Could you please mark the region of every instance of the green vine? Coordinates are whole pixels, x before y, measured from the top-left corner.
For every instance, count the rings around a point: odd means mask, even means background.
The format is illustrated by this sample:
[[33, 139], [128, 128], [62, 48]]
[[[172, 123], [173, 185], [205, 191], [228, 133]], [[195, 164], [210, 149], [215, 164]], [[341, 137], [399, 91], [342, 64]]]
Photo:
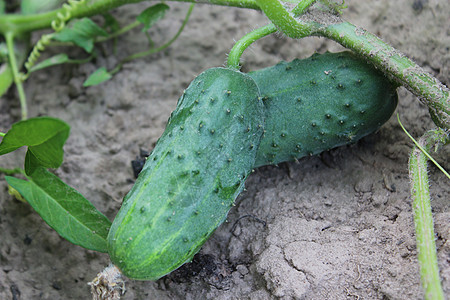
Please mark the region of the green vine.
[[[72, 17], [72, 13], [87, 3], [87, 0], [69, 0], [68, 3], [63, 5], [61, 11], [56, 12], [56, 18], [51, 21], [51, 27], [54, 31], [56, 33], [60, 32], [65, 26], [67, 21], [69, 21]], [[28, 73], [21, 76], [21, 80], [24, 81], [28, 78], [31, 69], [35, 64], [39, 58], [41, 54], [50, 43], [54, 33], [42, 35], [38, 42], [37, 42], [27, 60], [24, 65]]]
[[[228, 56], [227, 66], [232, 69], [240, 70], [240, 59], [244, 51], [254, 42], [260, 39], [277, 31], [277, 27], [273, 24], [269, 24], [259, 28], [247, 34], [237, 42], [235, 44], [231, 50]], [[298, 3], [298, 5], [294, 8], [295, 14], [301, 14], [305, 12], [316, 0], [305, 0]], [[270, 12], [279, 10], [279, 4], [275, 9], [270, 5], [275, 5], [277, 4], [258, 0], [258, 5], [269, 5], [269, 7], [261, 7], [264, 12]], [[278, 17], [284, 18], [285, 17], [282, 12], [282, 9]]]
[[13, 76], [14, 82], [17, 88], [20, 103], [21, 107], [21, 114], [22, 120], [27, 119], [28, 113], [25, 93], [22, 82], [18, 67], [18, 64], [16, 58], [14, 46], [14, 35], [9, 31], [5, 36], [8, 52], [9, 65], [10, 65]]
[[[412, 208], [413, 207], [418, 253], [418, 257], [421, 273], [421, 279], [425, 294], [425, 299], [430, 299], [437, 300], [444, 299], [444, 294], [440, 282], [436, 251], [435, 238], [433, 224], [427, 167], [427, 163], [428, 159], [427, 155], [416, 146], [411, 153], [409, 164], [409, 174], [411, 181], [411, 193], [413, 200]], [[441, 146], [450, 142], [450, 138], [449, 133], [441, 129], [428, 131], [417, 143], [428, 152], [432, 150], [436, 151]]]
[[400, 84], [407, 88], [427, 105], [431, 116], [436, 125], [445, 129], [450, 129], [450, 90], [443, 84], [416, 64], [410, 59], [374, 35], [361, 28], [343, 20], [339, 16], [321, 11], [315, 12], [321, 17], [314, 19], [314, 14], [309, 14], [307, 19], [302, 16], [296, 18], [283, 7], [278, 0], [256, 0], [267, 17], [284, 33], [293, 38], [300, 38], [306, 35], [321, 36], [331, 39], [360, 55], [390, 76]]
[[240, 59], [243, 53], [253, 42], [277, 31], [277, 28], [272, 24], [264, 26], [253, 31], [247, 34], [237, 42], [235, 44], [228, 55], [227, 67], [238, 70], [240, 69]]

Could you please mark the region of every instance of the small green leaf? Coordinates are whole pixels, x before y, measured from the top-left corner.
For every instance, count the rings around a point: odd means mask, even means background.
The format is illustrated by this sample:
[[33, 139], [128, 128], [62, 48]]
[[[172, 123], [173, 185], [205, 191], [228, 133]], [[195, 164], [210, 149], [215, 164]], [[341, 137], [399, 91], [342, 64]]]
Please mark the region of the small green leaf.
[[107, 246], [106, 239], [111, 223], [105, 216], [101, 213], [86, 199], [74, 189], [66, 184], [53, 174], [42, 168], [38, 168], [32, 175], [29, 181], [24, 180], [8, 176], [5, 177], [8, 184], [18, 191], [49, 226], [59, 233], [62, 237], [75, 244], [88, 249], [103, 252], [107, 252]]
[[87, 52], [90, 53], [92, 52], [94, 43], [96, 37], [101, 36], [108, 36], [107, 32], [96, 24], [91, 20], [87, 18], [83, 18], [75, 21], [70, 26], [66, 27], [58, 33], [53, 35], [53, 39], [64, 42], [72, 42], [81, 47]]
[[137, 21], [138, 21], [143, 24], [144, 24], [144, 28], [141, 30], [144, 32], [146, 31], [158, 21], [164, 17], [166, 12], [169, 8], [170, 7], [165, 4], [160, 3], [155, 5], [154, 5], [146, 9], [137, 17]]
[[13, 151], [23, 146], [28, 146], [28, 149], [25, 162], [25, 169], [27, 174], [31, 174], [37, 166], [42, 166], [50, 168], [56, 168], [60, 166], [63, 160], [63, 146], [69, 135], [70, 127], [64, 122], [58, 119], [47, 117], [39, 117], [30, 119], [13, 124], [11, 129], [6, 134], [3, 138], [0, 144], [0, 156]]
[[41, 166], [39, 163], [39, 159], [30, 151], [27, 151], [25, 157], [24, 167], [27, 175], [29, 175], [33, 173], [36, 169], [37, 168]]
[[106, 13], [102, 15], [104, 19], [104, 21], [103, 28], [110, 31], [111, 32], [115, 32], [119, 30], [120, 29], [120, 25], [118, 21], [111, 15], [112, 14]]
[[7, 91], [13, 83], [14, 81], [13, 73], [11, 68], [8, 62], [7, 62], [0, 65], [0, 98], [4, 93], [8, 92]]
[[42, 69], [56, 65], [57, 65], [69, 62], [70, 61], [68, 55], [63, 53], [64, 54], [58, 54], [47, 59], [46, 59], [39, 63], [33, 66], [29, 71], [29, 73]]
[[84, 87], [92, 86], [97, 85], [108, 80], [112, 78], [112, 75], [103, 67], [102, 67], [98, 69], [89, 76], [83, 84]]

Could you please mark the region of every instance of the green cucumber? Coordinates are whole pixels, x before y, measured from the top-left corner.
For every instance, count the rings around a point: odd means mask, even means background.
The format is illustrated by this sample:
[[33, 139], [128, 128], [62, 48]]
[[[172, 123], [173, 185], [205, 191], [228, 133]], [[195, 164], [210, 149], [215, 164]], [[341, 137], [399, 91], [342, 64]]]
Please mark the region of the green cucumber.
[[156, 280], [191, 260], [206, 240], [225, 219], [237, 196], [243, 189], [245, 180], [253, 168], [257, 149], [263, 133], [264, 110], [257, 85], [248, 75], [225, 68], [214, 68], [201, 73], [187, 88], [178, 102], [177, 109], [172, 113], [165, 130], [145, 164], [135, 184], [125, 198], [121, 208], [114, 220], [108, 236], [108, 252], [113, 263], [129, 278], [140, 280]]
[[265, 132], [258, 150], [255, 167], [296, 160], [307, 155], [313, 155], [332, 148], [353, 142], [375, 131], [390, 118], [397, 105], [397, 99], [396, 86], [389, 81], [383, 74], [367, 63], [350, 52], [317, 54], [302, 60], [296, 59], [291, 62], [281, 62], [277, 65], [249, 73], [260, 89], [266, 113], [265, 118]]

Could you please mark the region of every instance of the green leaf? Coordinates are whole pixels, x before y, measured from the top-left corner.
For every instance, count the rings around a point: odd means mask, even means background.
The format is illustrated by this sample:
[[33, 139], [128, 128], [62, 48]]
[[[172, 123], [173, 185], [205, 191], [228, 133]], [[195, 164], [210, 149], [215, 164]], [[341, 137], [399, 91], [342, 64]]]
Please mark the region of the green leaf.
[[47, 117], [39, 117], [30, 119], [13, 124], [11, 129], [6, 134], [3, 138], [0, 144], [0, 156], [13, 151], [23, 146], [28, 146], [25, 163], [25, 169], [27, 174], [31, 174], [37, 166], [41, 166], [49, 168], [58, 168], [61, 164], [63, 160], [63, 146], [69, 135], [70, 127], [64, 122], [58, 119]]
[[64, 54], [58, 54], [47, 59], [46, 59], [39, 63], [33, 66], [29, 71], [29, 73], [42, 69], [56, 65], [57, 65], [69, 62], [70, 60], [68, 56], [69, 55], [62, 53]]
[[29, 181], [24, 180], [8, 176], [5, 177], [8, 184], [18, 191], [49, 226], [59, 233], [62, 237], [75, 244], [88, 249], [103, 252], [107, 252], [107, 246], [106, 239], [111, 223], [105, 216], [101, 213], [86, 199], [74, 189], [66, 184], [53, 174], [42, 168], [38, 168], [32, 175]]
[[108, 80], [112, 78], [112, 75], [103, 67], [102, 67], [98, 69], [89, 76], [83, 84], [84, 87], [92, 86], [97, 85]]
[[12, 70], [8, 62], [7, 62], [0, 65], [0, 97], [7, 92], [7, 91], [13, 83], [14, 79]]
[[5, 12], [5, 6], [6, 8], [5, 2], [4, 0], [0, 0], [0, 15], [4, 14]]
[[118, 21], [111, 15], [112, 14], [106, 13], [102, 15], [104, 19], [104, 21], [103, 28], [110, 31], [111, 32], [115, 32], [119, 30], [120, 29], [120, 25]]
[[165, 4], [160, 3], [152, 6], [146, 9], [137, 17], [137, 21], [138, 21], [143, 24], [144, 24], [144, 28], [141, 30], [144, 32], [146, 31], [158, 21], [164, 17], [166, 12], [169, 8], [170, 7]]
[[70, 26], [66, 27], [58, 33], [53, 35], [53, 39], [64, 42], [72, 42], [81, 47], [87, 52], [90, 53], [92, 52], [94, 43], [96, 37], [101, 36], [108, 36], [108, 33], [88, 18], [83, 18], [73, 22]]

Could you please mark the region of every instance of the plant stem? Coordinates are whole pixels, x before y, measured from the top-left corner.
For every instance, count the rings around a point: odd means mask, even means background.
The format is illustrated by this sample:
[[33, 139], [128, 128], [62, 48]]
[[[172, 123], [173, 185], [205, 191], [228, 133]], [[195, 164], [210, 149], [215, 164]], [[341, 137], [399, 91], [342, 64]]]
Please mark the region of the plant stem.
[[228, 58], [227, 64], [228, 68], [239, 70], [240, 68], [240, 59], [243, 53], [248, 46], [257, 40], [262, 38], [277, 31], [277, 28], [272, 23], [268, 25], [264, 26], [253, 31], [247, 34], [236, 43], [230, 51]]
[[331, 39], [352, 50], [365, 58], [405, 87], [418, 97], [423, 102], [428, 106], [432, 118], [436, 125], [445, 129], [450, 129], [450, 89], [443, 84], [404, 55], [374, 35], [361, 28], [357, 27], [349, 22], [341, 21], [341, 22], [321, 27], [317, 34]]
[[191, 4], [186, 15], [185, 19], [184, 19], [182, 24], [176, 34], [166, 43], [157, 48], [153, 48], [149, 50], [133, 54], [123, 59], [116, 68], [115, 68], [109, 73], [113, 74], [119, 71], [121, 67], [123, 64], [132, 60], [153, 54], [161, 51], [165, 49], [171, 45], [180, 35], [184, 29], [189, 19], [195, 5]]
[[[56, 19], [58, 13], [64, 12], [63, 8], [39, 14], [27, 15], [10, 14], [4, 15], [0, 18], [0, 34], [6, 34], [6, 32], [12, 32], [17, 35], [34, 31], [41, 29], [50, 28], [52, 21]], [[144, 0], [97, 0], [82, 6], [78, 7], [71, 12], [71, 18], [76, 18], [87, 17], [105, 12], [114, 8], [127, 4], [132, 4], [146, 1]], [[259, 9], [259, 8], [255, 0], [170, 0], [176, 2], [181, 2], [200, 3], [217, 5], [238, 7], [242, 8]]]
[[414, 139], [405, 128], [401, 122], [399, 116], [399, 114], [397, 114], [397, 118], [400, 125], [403, 130], [408, 137], [413, 141], [416, 146], [427, 158], [428, 159], [433, 162], [433, 163], [446, 177], [450, 179], [450, 174], [437, 162], [436, 162], [432, 156], [428, 154], [428, 151], [421, 146], [421, 144]]
[[25, 92], [22, 83], [20, 75], [18, 69], [18, 67], [15, 55], [14, 46], [14, 36], [12, 32], [9, 32], [5, 35], [8, 52], [9, 63], [13, 74], [14, 82], [17, 88], [18, 93], [21, 107], [21, 111], [22, 119], [23, 120], [27, 119], [28, 114], [27, 107]]
[[278, 0], [256, 0], [267, 17], [284, 33], [293, 38], [300, 38], [306, 35], [313, 35], [326, 37], [335, 41], [359, 54], [383, 71], [394, 80], [407, 88], [428, 106], [432, 118], [436, 125], [445, 129], [450, 129], [450, 90], [443, 84], [404, 55], [374, 35], [361, 28], [343, 20], [338, 16], [322, 11], [316, 10], [311, 13], [295, 18], [282, 6]]
[[98, 43], [104, 42], [117, 37], [131, 30], [140, 25], [142, 25], [142, 23], [138, 21], [134, 21], [134, 22], [114, 32], [106, 37], [101, 37], [97, 38], [95, 42], [100, 42]]
[[[257, 3], [266, 16], [273, 22], [278, 29], [288, 36], [292, 38], [300, 38], [308, 36], [313, 33], [313, 28], [307, 24], [299, 23], [283, 6], [278, 0], [256, 0]], [[301, 7], [298, 9], [306, 9], [310, 6]], [[314, 2], [309, 1], [310, 5]]]
[[[277, 27], [273, 24], [269, 24], [253, 31], [247, 34], [236, 43], [231, 50], [228, 56], [227, 66], [232, 69], [240, 70], [240, 59], [243, 53], [253, 42], [277, 31]], [[291, 27], [293, 23], [297, 23], [295, 19], [287, 12], [277, 0], [274, 1], [256, 0], [261, 9], [267, 14], [275, 14], [271, 17], [277, 19], [281, 19], [284, 21], [279, 25], [286, 31], [287, 29], [291, 33], [295, 32], [295, 37], [299, 37], [298, 33], [293, 29]], [[304, 13], [316, 0], [302, 0], [292, 11], [297, 15]], [[303, 30], [302, 34], [308, 35], [308, 30]], [[288, 20], [287, 24], [284, 22]], [[285, 33], [289, 35], [289, 33], [283, 32]]]
[[3, 137], [7, 134], [6, 133], [0, 132], [0, 136]]
[[302, 14], [313, 4], [318, 0], [302, 0], [292, 11], [292, 12], [294, 15], [296, 17]]
[[1, 168], [0, 166], [0, 173], [3, 173], [7, 175], [11, 175], [20, 174], [25, 175], [25, 173], [23, 169], [19, 168], [10, 169], [6, 168]]
[[[433, 222], [430, 200], [429, 184], [427, 170], [427, 157], [418, 147], [414, 147], [409, 162], [409, 173], [411, 181], [411, 194], [413, 198], [413, 206], [417, 245], [422, 285], [425, 292], [425, 299], [445, 299], [439, 277], [439, 272], [437, 260]], [[438, 146], [445, 144], [450, 142], [450, 137], [448, 133], [441, 129], [428, 131], [423, 137], [419, 139], [419, 144], [428, 152], [433, 149], [437, 151]]]

